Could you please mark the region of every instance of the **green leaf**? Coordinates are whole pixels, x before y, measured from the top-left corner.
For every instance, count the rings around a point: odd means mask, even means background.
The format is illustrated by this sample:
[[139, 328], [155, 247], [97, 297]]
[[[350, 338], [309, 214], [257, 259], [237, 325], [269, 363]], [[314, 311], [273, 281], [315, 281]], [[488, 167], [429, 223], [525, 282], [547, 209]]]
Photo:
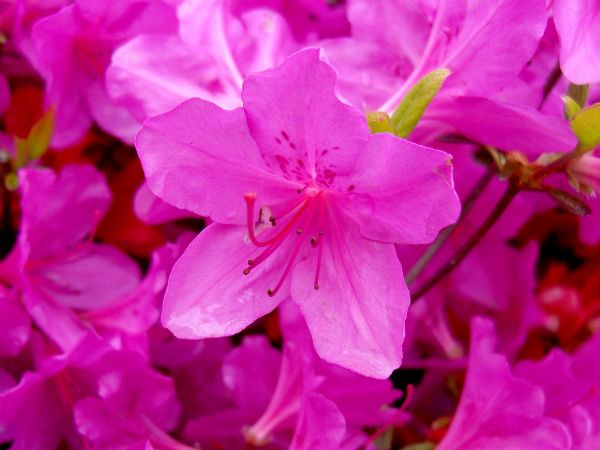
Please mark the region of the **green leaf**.
[[26, 164], [27, 160], [28, 148], [27, 140], [19, 137], [14, 137], [15, 150], [16, 148], [15, 156], [14, 169], [18, 169], [22, 167]]
[[369, 128], [372, 133], [384, 133], [386, 132], [394, 134], [394, 129], [391, 122], [390, 118], [387, 113], [383, 112], [370, 112], [372, 113], [367, 113], [366, 117]]
[[27, 138], [27, 141], [29, 149], [29, 159], [34, 160], [40, 158], [45, 152], [48, 149], [54, 128], [54, 120], [55, 112], [54, 108], [50, 108], [36, 123], [32, 128]]
[[566, 117], [570, 120], [574, 119], [573, 118], [581, 109], [580, 105], [574, 99], [569, 96], [563, 96], [562, 99], [565, 105], [565, 113]]
[[591, 150], [600, 145], [600, 103], [597, 103], [576, 113], [571, 121], [571, 127], [578, 139], [580, 149], [585, 150]]
[[392, 115], [391, 120], [396, 135], [407, 138], [414, 129], [423, 115], [427, 107], [439, 90], [446, 78], [450, 75], [450, 71], [446, 69], [439, 69], [429, 73], [419, 80], [406, 95], [401, 102]]

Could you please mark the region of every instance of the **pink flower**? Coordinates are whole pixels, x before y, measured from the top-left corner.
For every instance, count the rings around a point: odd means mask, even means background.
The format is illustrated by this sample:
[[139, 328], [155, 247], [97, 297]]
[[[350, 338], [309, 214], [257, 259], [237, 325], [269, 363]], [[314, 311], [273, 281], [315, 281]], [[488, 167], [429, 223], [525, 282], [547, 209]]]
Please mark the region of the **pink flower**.
[[82, 137], [94, 120], [104, 129], [127, 141], [132, 141], [141, 124], [124, 108], [113, 103], [108, 96], [105, 86], [105, 72], [111, 60], [112, 53], [118, 46], [143, 33], [149, 34], [166, 32], [176, 28], [176, 18], [173, 9], [159, 0], [125, 0], [115, 4], [88, 0], [78, 0], [60, 11], [37, 22], [32, 29], [32, 49], [29, 56], [33, 64], [47, 83], [47, 104], [56, 106], [56, 127], [52, 143], [59, 147], [72, 144]]
[[[90, 448], [89, 443], [93, 443], [95, 448], [107, 448], [97, 443], [111, 442], [108, 448], [116, 448], [115, 443], [131, 442], [136, 434], [154, 443], [162, 443], [165, 439], [165, 430], [172, 429], [177, 423], [179, 411], [172, 380], [152, 369], [140, 354], [127, 351], [116, 351], [92, 334], [87, 334], [74, 348], [63, 354], [46, 356], [34, 371], [26, 372], [18, 384], [0, 392], [0, 441], [12, 440], [14, 449], [27, 449], [54, 450], [63, 439], [71, 449]], [[74, 420], [79, 431], [85, 438], [76, 432]], [[111, 421], [112, 429], [105, 424]], [[88, 409], [92, 404], [96, 408]]]
[[[546, 26], [547, 18], [544, 0], [485, 0], [474, 3], [465, 1], [439, 2], [433, 8], [424, 3], [418, 4], [378, 0], [374, 1], [356, 0], [349, 5], [349, 17], [352, 24], [353, 38], [332, 40], [323, 44], [335, 68], [339, 71], [341, 94], [355, 105], [365, 109], [392, 112], [417, 80], [434, 69], [443, 68], [451, 70], [451, 74], [423, 117], [417, 130], [426, 126], [431, 138], [451, 132], [458, 132], [476, 141], [503, 149], [524, 151], [538, 154], [545, 151], [569, 151], [577, 144], [565, 120], [540, 113], [534, 107], [521, 104], [514, 94], [504, 92], [515, 80], [534, 54]], [[399, 28], [406, 31], [407, 36], [398, 40]], [[414, 141], [427, 142], [411, 136]]]
[[[286, 302], [282, 310], [282, 325], [284, 333], [284, 346], [282, 355], [272, 347], [264, 336], [247, 336], [240, 347], [234, 349], [223, 359], [222, 376], [225, 385], [232, 394], [233, 404], [192, 419], [186, 426], [184, 434], [191, 441], [203, 444], [218, 443], [229, 449], [244, 448], [244, 441], [257, 446], [267, 445], [271, 448], [308, 449], [355, 449], [358, 445], [344, 445], [351, 442], [363, 443], [368, 439], [362, 428], [380, 426], [395, 410], [385, 406], [400, 397], [400, 392], [394, 390], [388, 380], [376, 380], [362, 376], [323, 361], [316, 355], [306, 326], [294, 304]], [[223, 387], [212, 384], [218, 389]]]
[[[56, 341], [63, 350], [67, 350], [78, 342], [86, 327], [77, 317], [77, 312], [97, 310], [112, 306], [119, 300], [130, 298], [139, 287], [141, 279], [140, 271], [136, 263], [115, 247], [92, 242], [95, 227], [109, 207], [110, 193], [102, 175], [91, 166], [72, 166], [64, 167], [59, 175], [50, 170], [26, 169], [20, 170], [21, 194], [21, 229], [16, 245], [6, 259], [0, 262], [0, 281], [18, 291], [27, 310], [37, 325]], [[129, 320], [128, 327], [138, 327]], [[159, 314], [155, 306], [154, 319]], [[149, 279], [155, 278], [151, 270]]]
[[404, 324], [409, 298], [393, 243], [422, 244], [433, 240], [439, 230], [455, 220], [460, 207], [453, 188], [449, 155], [386, 134], [370, 135], [362, 114], [337, 100], [334, 94], [335, 76], [330, 67], [319, 60], [318, 50], [307, 50], [291, 57], [277, 69], [248, 77], [242, 92], [245, 108], [227, 112], [202, 100], [189, 100], [170, 112], [147, 121], [136, 142], [151, 190], [170, 204], [211, 218], [214, 222], [195, 239], [174, 267], [166, 294], [162, 319], [164, 324], [180, 338], [201, 338], [234, 334], [273, 309], [289, 295], [298, 303], [311, 331], [318, 353], [327, 360], [371, 376], [385, 377], [400, 364]]
[[494, 448], [515, 449], [557, 450], [571, 447], [571, 437], [566, 427], [559, 420], [544, 416], [545, 395], [542, 389], [524, 380], [514, 376], [505, 357], [495, 351], [495, 338], [492, 323], [486, 319], [474, 318], [471, 328], [471, 346], [467, 376], [459, 404], [447, 434], [436, 448], [440, 450], [463, 449], [467, 448], [473, 450]]

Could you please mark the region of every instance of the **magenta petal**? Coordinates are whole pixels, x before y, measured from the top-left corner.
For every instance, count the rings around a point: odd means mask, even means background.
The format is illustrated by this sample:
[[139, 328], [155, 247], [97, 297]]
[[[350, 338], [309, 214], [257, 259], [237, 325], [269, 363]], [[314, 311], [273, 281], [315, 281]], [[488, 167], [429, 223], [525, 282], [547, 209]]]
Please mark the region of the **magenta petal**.
[[346, 429], [344, 417], [334, 403], [320, 394], [314, 393], [310, 393], [305, 396], [303, 404], [296, 428], [293, 441], [290, 445], [290, 450], [329, 450], [333, 448], [338, 448], [344, 437]]
[[175, 265], [171, 274], [164, 301], [162, 323], [180, 338], [199, 338], [224, 336], [237, 333], [260, 317], [273, 310], [281, 300], [286, 297], [285, 288], [272, 298], [267, 295], [268, 281], [276, 282], [285, 266], [274, 255], [246, 276], [243, 272], [249, 258], [256, 253], [256, 248], [250, 243], [244, 241], [246, 229], [242, 227], [214, 224], [206, 228], [190, 245]]
[[541, 113], [532, 107], [480, 97], [460, 97], [441, 101], [425, 115], [427, 119], [439, 120], [454, 127], [466, 136], [476, 141], [505, 150], [517, 150], [531, 154], [538, 154], [544, 152], [551, 152], [570, 151], [576, 146], [576, 140], [566, 120]]
[[99, 244], [90, 244], [71, 254], [66, 253], [34, 269], [30, 269], [27, 274], [29, 278], [44, 295], [55, 300], [65, 306], [80, 310], [88, 310], [103, 307], [129, 294], [138, 286], [141, 276], [138, 265], [131, 259], [119, 250], [111, 246]]
[[466, 449], [481, 450], [493, 448], [519, 449], [528, 448], [539, 450], [557, 450], [570, 448], [571, 442], [570, 436], [564, 424], [555, 419], [544, 417], [545, 399], [542, 389], [512, 375], [508, 362], [504, 356], [495, 352], [495, 338], [492, 322], [486, 319], [476, 318], [472, 321], [471, 334], [471, 348], [469, 360], [469, 368], [460, 402], [447, 434], [437, 448], [441, 450]]
[[[507, 86], [527, 63], [534, 53], [546, 27], [547, 15], [544, 0], [484, 0], [477, 2], [446, 2], [438, 4], [438, 15], [443, 10], [450, 10], [460, 3], [466, 5], [465, 16], [457, 35], [448, 45], [443, 57], [432, 68], [443, 67], [451, 69], [454, 74], [448, 79], [444, 89], [464, 93], [465, 88], [470, 95], [487, 95], [491, 92], [496, 92]], [[443, 47], [449, 29], [457, 25], [451, 21], [438, 28], [438, 44]], [[438, 50], [438, 46], [434, 46], [433, 55]]]
[[349, 216], [355, 216], [360, 224], [362, 234], [368, 238], [388, 242], [411, 244], [420, 244], [430, 242], [435, 238], [440, 230], [456, 221], [460, 212], [460, 202], [454, 191], [450, 155], [440, 151], [421, 146], [388, 134], [374, 134], [361, 155], [348, 181], [354, 188], [342, 206]]
[[27, 342], [31, 332], [31, 322], [28, 314], [17, 297], [18, 291], [15, 289], [7, 291], [0, 287], [0, 331], [0, 357], [14, 356], [18, 354]]
[[146, 223], [151, 224], [159, 224], [183, 218], [195, 217], [195, 214], [175, 207], [165, 202], [154, 194], [148, 187], [147, 183], [144, 182], [137, 191], [134, 200], [134, 211], [139, 218]]
[[203, 54], [187, 48], [177, 37], [142, 35], [130, 41], [116, 50], [113, 56], [111, 65], [107, 71], [107, 89], [111, 97], [120, 104], [126, 106], [137, 119], [141, 121], [149, 117], [166, 112], [185, 100], [196, 97], [212, 101], [225, 108], [240, 106], [239, 93], [220, 82], [213, 61]]
[[94, 450], [126, 449], [143, 448], [140, 444], [145, 442], [148, 433], [137, 423], [130, 421], [124, 421], [117, 411], [114, 411], [106, 401], [95, 398], [86, 398], [76, 404], [74, 411], [74, 417], [78, 430], [93, 446]]
[[313, 170], [318, 177], [321, 170], [333, 165], [338, 175], [346, 174], [351, 170], [369, 135], [365, 119], [358, 111], [340, 102], [334, 95], [336, 77], [331, 67], [319, 59], [319, 50], [311, 49], [296, 53], [288, 58], [277, 68], [249, 76], [242, 89], [242, 97], [249, 128], [263, 156], [269, 161], [281, 161], [282, 157], [287, 163], [282, 163], [282, 171], [286, 173], [285, 166], [295, 164], [298, 160], [302, 169], [308, 171], [309, 176]]
[[36, 290], [35, 287], [29, 286], [23, 291], [23, 301], [27, 310], [38, 327], [64, 351], [69, 351], [75, 347], [87, 333], [88, 329], [75, 314], [71, 310]]
[[103, 176], [93, 166], [72, 165], [64, 167], [58, 176], [50, 170], [28, 169], [20, 171], [20, 177], [22, 193], [22, 230], [18, 241], [29, 250], [28, 259], [37, 259], [50, 257], [69, 250], [91, 234], [108, 208], [111, 196]]
[[600, 41], [598, 33], [600, 26], [600, 3], [596, 0], [555, 0], [554, 5], [554, 20], [560, 39], [561, 48], [560, 57], [561, 68], [566, 77], [572, 82], [577, 84], [600, 83]]
[[273, 348], [265, 336], [245, 336], [241, 346], [236, 348], [229, 353], [224, 360], [222, 369], [224, 383], [232, 392], [233, 398], [243, 403], [243, 407], [250, 414], [258, 417], [267, 406], [277, 382], [282, 358], [280, 353]]
[[314, 259], [309, 258], [298, 264], [293, 273], [292, 297], [298, 304], [311, 332], [317, 353], [324, 359], [367, 376], [385, 378], [400, 365], [402, 354], [401, 348], [404, 336], [404, 323], [409, 303], [409, 294], [401, 275], [402, 269], [393, 245], [380, 243], [364, 239], [349, 223], [336, 218], [337, 222], [331, 228], [331, 235], [323, 243], [323, 261], [319, 280], [320, 290], [314, 290], [315, 264]]
[[207, 216], [220, 223], [245, 223], [246, 211], [243, 195], [249, 190], [257, 193], [260, 200], [271, 205], [277, 202], [283, 192], [288, 195], [296, 190], [296, 185], [269, 172], [248, 130], [243, 110], [225, 111], [210, 103], [197, 99], [193, 99], [183, 103], [170, 112], [147, 120], [142, 131], [137, 136], [136, 145], [150, 189], [157, 195], [176, 207]]
[[56, 450], [66, 428], [70, 426], [69, 414], [66, 408], [57, 384], [51, 379], [46, 378], [37, 373], [26, 373], [18, 385], [7, 391], [0, 392], [0, 441], [13, 440], [11, 449], [20, 450]]

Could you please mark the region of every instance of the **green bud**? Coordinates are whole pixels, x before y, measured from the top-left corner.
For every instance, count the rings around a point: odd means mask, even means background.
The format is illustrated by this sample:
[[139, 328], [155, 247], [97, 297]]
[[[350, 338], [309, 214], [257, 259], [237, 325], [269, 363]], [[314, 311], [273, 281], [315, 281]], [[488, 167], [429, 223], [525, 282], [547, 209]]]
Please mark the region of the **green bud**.
[[571, 121], [571, 127], [578, 139], [580, 149], [585, 151], [588, 150], [592, 150], [600, 144], [600, 103], [597, 103], [578, 112], [574, 115]]
[[366, 117], [369, 128], [372, 133], [386, 133], [384, 132], [395, 134], [392, 125], [390, 118], [387, 113], [383, 112], [370, 112], [372, 113], [367, 113]]
[[403, 99], [392, 115], [391, 120], [396, 135], [406, 138], [414, 130], [429, 104], [438, 92], [446, 78], [450, 75], [450, 71], [446, 69], [437, 69], [426, 75], [413, 86]]

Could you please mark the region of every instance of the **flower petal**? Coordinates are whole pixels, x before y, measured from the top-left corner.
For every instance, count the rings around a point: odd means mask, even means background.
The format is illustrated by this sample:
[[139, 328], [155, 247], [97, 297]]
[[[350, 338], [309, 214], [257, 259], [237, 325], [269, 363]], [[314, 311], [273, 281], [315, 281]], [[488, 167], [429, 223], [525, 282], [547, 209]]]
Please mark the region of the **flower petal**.
[[[163, 325], [170, 329], [178, 338], [196, 338], [217, 337], [235, 334], [262, 316], [273, 310], [281, 300], [286, 297], [286, 285], [275, 297], [268, 297], [267, 291], [281, 274], [284, 265], [277, 258], [277, 254], [273, 255], [248, 275], [243, 275], [243, 270], [247, 265], [247, 260], [257, 252], [256, 247], [244, 241], [245, 228], [235, 226], [212, 224], [200, 233], [176, 263], [171, 274], [164, 301], [162, 317]], [[280, 248], [278, 252], [285, 252], [285, 248]]]
[[93, 166], [81, 166], [71, 165], [63, 168], [59, 175], [49, 170], [25, 169], [20, 172], [22, 195], [22, 229], [19, 241], [21, 246], [25, 245], [30, 250], [29, 259], [36, 259], [54, 256], [81, 242], [86, 236], [90, 234], [108, 208], [111, 196], [103, 176]]
[[210, 216], [215, 222], [245, 224], [246, 212], [243, 194], [249, 191], [256, 192], [260, 200], [268, 204], [273, 204], [295, 192], [297, 185], [271, 173], [261, 156], [248, 130], [242, 110], [225, 111], [214, 105], [199, 99], [190, 99], [168, 113], [154, 117], [146, 121], [136, 140], [136, 146], [151, 190], [170, 204], [203, 216]]
[[343, 208], [349, 216], [355, 216], [360, 224], [362, 234], [367, 238], [387, 242], [410, 244], [419, 244], [431, 242], [442, 228], [457, 220], [460, 210], [460, 202], [454, 190], [450, 163], [451, 157], [444, 152], [421, 146], [388, 134], [374, 134], [357, 162], [353, 173], [346, 179], [352, 192], [342, 203]]
[[292, 297], [298, 304], [310, 330], [317, 353], [326, 360], [365, 375], [377, 378], [385, 378], [400, 365], [402, 354], [401, 348], [404, 337], [404, 324], [409, 303], [409, 293], [402, 277], [402, 269], [393, 245], [379, 243], [365, 239], [357, 232], [354, 224], [347, 219], [336, 217], [336, 222], [325, 233], [321, 242], [323, 254], [319, 280], [320, 290], [314, 290], [315, 265], [314, 258], [308, 258], [296, 266], [292, 279]]
[[556, 0], [554, 4], [554, 22], [560, 37], [561, 47], [560, 58], [561, 68], [566, 77], [572, 82], [577, 84], [600, 83], [600, 41], [598, 37], [598, 29], [600, 29], [600, 10], [597, 0]]
[[338, 174], [348, 173], [352, 168], [369, 135], [365, 119], [359, 111], [340, 102], [334, 93], [336, 75], [330, 66], [319, 59], [319, 50], [309, 49], [292, 55], [278, 68], [249, 76], [242, 89], [242, 97], [250, 131], [265, 159], [279, 169], [284, 176], [301, 181], [308, 181], [313, 175], [322, 176], [324, 170], [329, 168]]

